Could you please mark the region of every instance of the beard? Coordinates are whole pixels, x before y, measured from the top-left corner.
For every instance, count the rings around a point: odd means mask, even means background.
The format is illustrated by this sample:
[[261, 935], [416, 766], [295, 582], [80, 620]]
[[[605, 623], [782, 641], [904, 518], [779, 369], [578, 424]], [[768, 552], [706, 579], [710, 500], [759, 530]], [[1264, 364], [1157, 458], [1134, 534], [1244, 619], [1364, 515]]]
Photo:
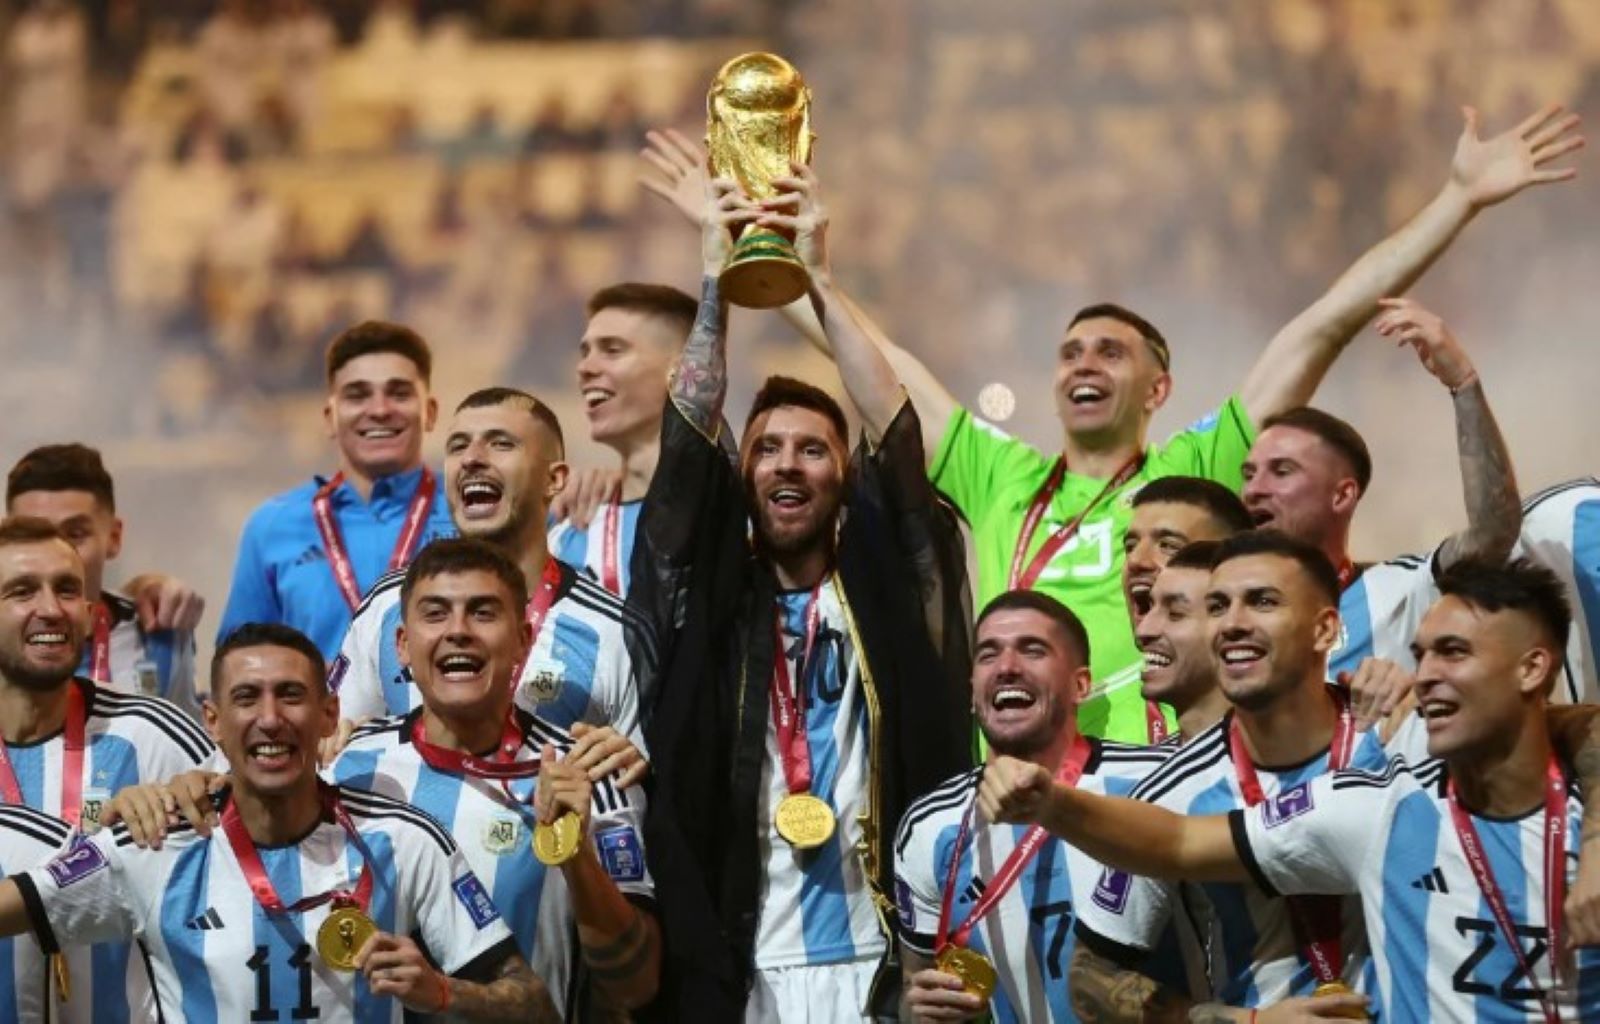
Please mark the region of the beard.
[[62, 667], [39, 668], [28, 663], [25, 658], [6, 653], [0, 653], [0, 675], [11, 684], [33, 693], [47, 693], [57, 689], [74, 677], [77, 668], [75, 664]]

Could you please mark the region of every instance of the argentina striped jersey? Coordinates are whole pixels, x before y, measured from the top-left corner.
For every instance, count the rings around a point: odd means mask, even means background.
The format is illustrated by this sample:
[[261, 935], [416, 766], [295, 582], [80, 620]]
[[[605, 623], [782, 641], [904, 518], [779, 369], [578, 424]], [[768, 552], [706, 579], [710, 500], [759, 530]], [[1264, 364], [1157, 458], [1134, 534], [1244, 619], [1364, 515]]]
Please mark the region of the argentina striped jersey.
[[[74, 950], [68, 964], [69, 991], [63, 994], [55, 983], [56, 978], [34, 936], [24, 935], [0, 940], [0, 1020], [25, 1024], [44, 1024], [55, 1021], [65, 1024], [89, 1024], [94, 1018], [93, 991], [87, 986], [80, 994], [72, 983], [80, 975], [87, 981], [92, 970], [88, 949]], [[66, 845], [74, 830], [65, 821], [24, 806], [0, 804], [0, 876], [10, 876], [47, 862]]]
[[[578, 569], [587, 577], [603, 584], [606, 510], [604, 506], [595, 514], [587, 528], [580, 528], [568, 519], [551, 524], [548, 531], [548, 551], [563, 562]], [[617, 519], [617, 556], [616, 571], [622, 595], [627, 595], [630, 580], [629, 563], [643, 500], [620, 502]]]
[[1523, 508], [1523, 523], [1518, 550], [1554, 571], [1566, 585], [1574, 614], [1563, 673], [1553, 699], [1571, 703], [1600, 701], [1600, 480], [1590, 477], [1555, 485], [1529, 498]]

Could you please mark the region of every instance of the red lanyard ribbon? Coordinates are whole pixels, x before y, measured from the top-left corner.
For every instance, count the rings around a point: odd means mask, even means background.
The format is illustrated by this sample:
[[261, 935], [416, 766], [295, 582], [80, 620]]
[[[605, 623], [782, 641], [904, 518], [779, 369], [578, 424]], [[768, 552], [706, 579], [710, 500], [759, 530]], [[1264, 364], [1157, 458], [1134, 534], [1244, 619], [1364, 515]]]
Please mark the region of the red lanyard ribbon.
[[[966, 946], [972, 931], [983, 916], [997, 904], [1015, 883], [1049, 835], [1043, 827], [1035, 825], [1029, 828], [996, 872], [964, 920], [951, 931], [950, 925], [959, 865], [970, 833], [976, 800], [974, 799], [964, 815], [951, 852], [950, 866], [947, 870], [936, 934], [935, 953], [941, 953], [948, 945]], [[1056, 775], [1056, 783], [1075, 788], [1093, 751], [1089, 741], [1081, 734], [1077, 734]]]
[[1159, 704], [1155, 702], [1145, 701], [1145, 707], [1148, 741], [1152, 745], [1160, 744], [1168, 738], [1169, 733], [1165, 716]]
[[1108, 496], [1128, 482], [1143, 466], [1144, 456], [1140, 453], [1123, 465], [1077, 516], [1051, 534], [1024, 568], [1026, 551], [1044, 515], [1064, 480], [1067, 469], [1065, 459], [1058, 457], [1048, 476], [1034, 497], [1024, 519], [1008, 573], [1008, 589], [1031, 589], [1045, 568], [1064, 545], [1076, 535], [1084, 521]]
[[603, 586], [612, 593], [621, 596], [622, 592], [619, 570], [619, 542], [621, 511], [621, 488], [619, 484], [605, 507], [602, 530], [602, 552], [601, 581]]
[[277, 893], [238, 810], [236, 801], [230, 800], [221, 817], [221, 825], [256, 900], [268, 914], [277, 915], [302, 912], [328, 902], [351, 905], [365, 911], [369, 903], [374, 883], [371, 867], [371, 855], [357, 832], [334, 787], [319, 782], [319, 790], [324, 813], [332, 816], [362, 856], [362, 868], [354, 889], [336, 889], [305, 897], [286, 907]]
[[555, 600], [555, 595], [561, 583], [561, 573], [558, 561], [552, 556], [547, 555], [539, 586], [532, 593], [525, 608], [525, 620], [532, 629], [527, 654], [518, 661], [511, 676], [513, 689], [520, 684], [525, 667], [532, 657], [544, 622]]
[[[345, 480], [341, 471], [318, 490], [312, 500], [313, 516], [338, 588], [352, 612], [359, 606], [363, 596], [332, 510], [331, 496]], [[404, 567], [414, 554], [427, 520], [434, 497], [434, 478], [430, 469], [423, 466], [417, 488], [410, 501], [401, 530], [387, 567], [391, 572]]]
[[[67, 684], [66, 707], [64, 727], [64, 751], [62, 765], [60, 818], [77, 828], [81, 817], [82, 801], [81, 797], [86, 725], [86, 709], [82, 691], [77, 681], [69, 680]], [[25, 802], [6, 744], [0, 741], [0, 796], [9, 805], [21, 805]]]
[[1337, 576], [1340, 592], [1347, 590], [1357, 577], [1356, 567], [1349, 559], [1344, 559], [1337, 568]]
[[510, 714], [503, 729], [500, 743], [493, 754], [486, 758], [432, 744], [426, 740], [423, 720], [420, 715], [411, 727], [411, 741], [424, 763], [435, 770], [448, 773], [502, 781], [538, 776], [540, 767], [539, 761], [515, 761], [515, 755], [522, 745], [523, 737], [514, 715]]
[[96, 682], [109, 684], [111, 682], [110, 643], [111, 615], [110, 610], [102, 598], [94, 604], [92, 612], [92, 633], [89, 677]]
[[[1304, 954], [1320, 985], [1340, 979], [1342, 956], [1341, 946], [1342, 906], [1340, 897], [1323, 895], [1289, 896], [1286, 901], [1291, 921]], [[1357, 734], [1348, 698], [1342, 691], [1330, 689], [1329, 694], [1338, 706], [1338, 716], [1328, 754], [1328, 772], [1337, 771], [1347, 767], [1352, 756]], [[1256, 769], [1248, 751], [1239, 722], [1236, 716], [1230, 722], [1230, 752], [1241, 792], [1248, 807], [1254, 807], [1265, 799]]]
[[791, 680], [782, 627], [781, 616], [775, 623], [776, 647], [773, 672], [770, 681], [770, 703], [786, 783], [791, 794], [809, 792], [812, 781], [812, 768], [806, 723], [807, 695], [806, 683], [813, 649], [820, 622], [820, 593], [827, 577], [813, 588], [804, 611], [805, 640], [799, 663], [799, 685]]
[[[1559, 979], [1559, 966], [1565, 953], [1561, 928], [1566, 886], [1565, 856], [1567, 823], [1567, 782], [1553, 753], [1547, 762], [1545, 795], [1544, 870], [1545, 915], [1553, 978]], [[1560, 1024], [1561, 1018], [1555, 996], [1550, 990], [1538, 985], [1503, 894], [1495, 879], [1470, 814], [1460, 803], [1455, 783], [1452, 778], [1447, 785], [1448, 803], [1455, 830], [1463, 852], [1504, 938], [1515, 955], [1518, 966], [1536, 992], [1547, 1024]]]

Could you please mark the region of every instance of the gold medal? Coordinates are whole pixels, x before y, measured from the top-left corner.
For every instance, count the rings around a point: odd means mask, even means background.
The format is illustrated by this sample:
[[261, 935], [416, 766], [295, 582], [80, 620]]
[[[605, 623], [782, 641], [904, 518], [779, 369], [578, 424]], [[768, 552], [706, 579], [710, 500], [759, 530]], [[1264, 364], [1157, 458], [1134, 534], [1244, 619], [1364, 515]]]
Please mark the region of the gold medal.
[[582, 823], [578, 813], [568, 811], [549, 824], [540, 823], [533, 829], [532, 846], [536, 857], [543, 863], [550, 866], [559, 866], [577, 854], [582, 837]]
[[834, 811], [822, 800], [807, 793], [791, 793], [782, 799], [774, 813], [774, 823], [779, 835], [793, 847], [804, 850], [816, 848], [824, 843], [833, 835], [836, 825]]
[[965, 947], [949, 945], [935, 958], [935, 969], [960, 979], [966, 993], [976, 996], [987, 1003], [992, 996], [997, 984], [997, 974], [994, 965], [984, 954]]
[[[1355, 993], [1343, 980], [1335, 980], [1316, 986], [1313, 997], [1350, 995]], [[1320, 1011], [1331, 1015], [1348, 1019], [1363, 1020], [1369, 1019], [1366, 1013], [1358, 1009], [1336, 1011]]]
[[376, 924], [358, 906], [334, 907], [317, 931], [317, 947], [319, 955], [328, 966], [342, 972], [354, 972], [356, 954], [378, 930]]

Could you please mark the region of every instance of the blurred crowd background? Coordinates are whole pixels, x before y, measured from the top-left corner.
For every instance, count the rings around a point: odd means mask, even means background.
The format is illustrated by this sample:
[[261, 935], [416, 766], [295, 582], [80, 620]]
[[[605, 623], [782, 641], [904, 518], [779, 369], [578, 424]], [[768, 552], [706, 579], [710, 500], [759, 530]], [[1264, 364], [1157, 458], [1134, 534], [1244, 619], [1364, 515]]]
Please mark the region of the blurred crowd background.
[[[262, 498], [334, 463], [320, 423], [323, 344], [349, 322], [379, 316], [412, 324], [436, 347], [436, 392], [447, 409], [472, 387], [503, 382], [536, 390], [564, 417], [575, 463], [607, 460], [587, 442], [572, 370], [588, 292], [622, 278], [697, 287], [698, 242], [684, 220], [635, 184], [643, 131], [663, 125], [703, 134], [705, 89], [718, 65], [744, 49], [774, 49], [796, 62], [814, 89], [818, 171], [833, 218], [837, 272], [866, 307], [969, 402], [994, 381], [1017, 394], [1011, 429], [1048, 448], [1059, 444], [1045, 380], [1068, 315], [1079, 305], [1110, 298], [1145, 312], [1171, 339], [1178, 390], [1155, 430], [1161, 437], [1218, 404], [1268, 338], [1360, 252], [1419, 208], [1444, 181], [1464, 102], [1481, 108], [1487, 135], [1551, 100], [1600, 119], [1600, 5], [1590, 0], [1018, 0], [978, 5], [962, 0], [95, 0], [0, 0], [0, 457], [8, 464], [34, 443], [77, 438], [104, 449], [131, 532], [124, 574], [155, 566], [200, 584], [220, 611], [241, 521]], [[1513, 448], [1524, 490], [1600, 468], [1595, 329], [1600, 323], [1600, 171], [1589, 158], [1575, 184], [1532, 192], [1485, 214], [1416, 293], [1449, 321], [1475, 356]], [[1367, 434], [1379, 471], [1358, 526], [1357, 554], [1375, 558], [1431, 545], [1463, 520], [1448, 398], [1419, 366], [1367, 331], [1318, 396]], [[781, 370], [828, 382], [832, 371], [771, 317], [742, 312], [735, 320], [735, 417], [758, 377]]]

